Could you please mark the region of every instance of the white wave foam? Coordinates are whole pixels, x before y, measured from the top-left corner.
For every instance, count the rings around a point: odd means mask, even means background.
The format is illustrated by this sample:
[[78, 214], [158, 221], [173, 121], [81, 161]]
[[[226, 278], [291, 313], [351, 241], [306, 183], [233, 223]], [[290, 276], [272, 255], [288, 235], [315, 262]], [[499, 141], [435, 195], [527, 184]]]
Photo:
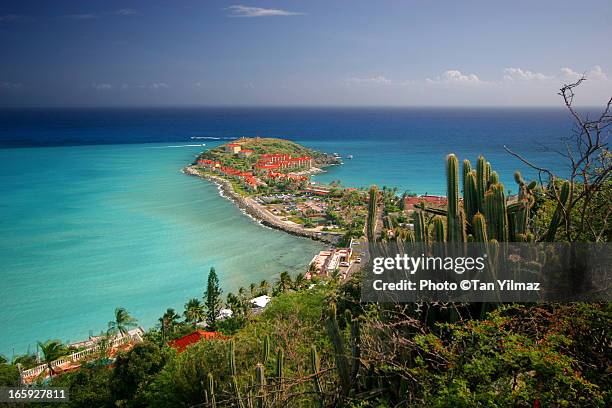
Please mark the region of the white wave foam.
[[177, 145], [161, 146], [147, 147], [145, 148], [156, 149], [177, 148], [190, 147], [203, 147], [207, 145], [205, 144], [187, 144], [185, 145]]
[[196, 139], [215, 140], [234, 140], [237, 138], [233, 137], [221, 137], [203, 136], [192, 136], [191, 139]]

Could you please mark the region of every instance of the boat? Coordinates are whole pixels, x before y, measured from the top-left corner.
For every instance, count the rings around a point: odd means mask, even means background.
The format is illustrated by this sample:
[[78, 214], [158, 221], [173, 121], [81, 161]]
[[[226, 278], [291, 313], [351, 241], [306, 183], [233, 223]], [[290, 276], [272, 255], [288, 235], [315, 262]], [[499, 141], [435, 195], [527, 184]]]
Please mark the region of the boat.
[[350, 154], [345, 157], [348, 159], [353, 159], [353, 155]]

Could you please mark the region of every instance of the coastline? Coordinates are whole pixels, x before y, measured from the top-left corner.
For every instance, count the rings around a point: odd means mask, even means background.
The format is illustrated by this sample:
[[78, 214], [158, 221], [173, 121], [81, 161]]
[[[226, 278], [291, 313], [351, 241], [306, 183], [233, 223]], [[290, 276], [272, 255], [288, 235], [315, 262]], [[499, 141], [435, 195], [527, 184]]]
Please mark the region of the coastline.
[[292, 235], [303, 237], [331, 244], [336, 244], [340, 236], [335, 234], [323, 233], [309, 230], [297, 225], [289, 225], [268, 212], [265, 208], [250, 197], [244, 197], [237, 193], [232, 187], [230, 182], [220, 177], [199, 172], [194, 165], [189, 165], [181, 170], [184, 174], [203, 179], [212, 183], [219, 187], [220, 195], [230, 200], [240, 209], [257, 222], [264, 226], [286, 232]]

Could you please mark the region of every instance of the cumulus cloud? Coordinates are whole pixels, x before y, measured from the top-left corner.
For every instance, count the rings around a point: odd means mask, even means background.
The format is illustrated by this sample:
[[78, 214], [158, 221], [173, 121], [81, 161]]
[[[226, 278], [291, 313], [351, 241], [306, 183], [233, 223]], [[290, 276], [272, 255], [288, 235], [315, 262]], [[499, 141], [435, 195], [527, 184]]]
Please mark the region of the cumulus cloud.
[[537, 80], [539, 81], [552, 79], [552, 76], [548, 76], [542, 73], [532, 71], [515, 67], [510, 67], [503, 70], [505, 80], [514, 81], [526, 81]]
[[128, 8], [123, 8], [116, 11], [115, 14], [121, 16], [131, 16], [136, 15], [138, 14], [136, 10]]
[[260, 17], [283, 16], [290, 16], [303, 15], [304, 13], [278, 9], [265, 8], [245, 6], [243, 5], [233, 5], [227, 8], [230, 12], [229, 17]]
[[576, 81], [584, 76], [589, 80], [601, 80], [605, 81], [608, 80], [608, 76], [601, 66], [596, 65], [591, 69], [581, 73], [567, 67], [561, 68], [561, 78], [570, 81]]
[[475, 86], [485, 84], [486, 82], [480, 79], [477, 75], [473, 74], [465, 74], [458, 70], [446, 70], [442, 75], [437, 77], [434, 79], [427, 78], [425, 83], [434, 84], [441, 84], [462, 85]]

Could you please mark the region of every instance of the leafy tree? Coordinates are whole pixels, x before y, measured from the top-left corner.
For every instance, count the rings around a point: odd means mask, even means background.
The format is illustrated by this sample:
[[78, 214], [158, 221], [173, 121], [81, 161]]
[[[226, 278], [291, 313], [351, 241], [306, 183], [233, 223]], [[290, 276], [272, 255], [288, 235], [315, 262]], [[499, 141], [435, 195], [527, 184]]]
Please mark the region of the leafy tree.
[[[119, 406], [127, 405], [134, 407], [140, 406], [145, 407], [148, 405], [145, 399], [144, 391], [150, 382], [152, 382], [157, 374], [164, 366], [168, 357], [159, 346], [153, 343], [145, 342], [136, 345], [128, 353], [120, 353], [117, 357], [111, 379], [111, 391], [113, 398]], [[130, 404], [125, 404], [128, 400]]]
[[16, 365], [8, 364], [7, 360], [4, 356], [0, 355], [0, 386], [17, 386], [19, 383], [19, 371]]
[[109, 321], [108, 326], [108, 333], [114, 335], [118, 335], [125, 336], [128, 332], [130, 328], [137, 326], [137, 320], [130, 315], [128, 311], [125, 308], [119, 307], [114, 310], [115, 318], [113, 321]]
[[213, 329], [219, 313], [221, 308], [221, 300], [220, 296], [222, 292], [216, 272], [213, 266], [211, 268], [208, 277], [206, 290], [204, 293], [204, 298], [206, 310], [206, 323]]
[[200, 300], [196, 298], [191, 298], [185, 305], [185, 309], [183, 314], [186, 322], [194, 325], [200, 321], [204, 320], [205, 316], [204, 308]]
[[[50, 385], [54, 387], [64, 387], [69, 390], [70, 400], [67, 404], [62, 404], [62, 406], [73, 407], [77, 408], [84, 407], [109, 407], [114, 406], [111, 396], [110, 389], [110, 380], [111, 372], [106, 365], [97, 364], [89, 368], [82, 367], [78, 370], [70, 372], [54, 377], [51, 381]], [[57, 406], [53, 402], [48, 406]]]

